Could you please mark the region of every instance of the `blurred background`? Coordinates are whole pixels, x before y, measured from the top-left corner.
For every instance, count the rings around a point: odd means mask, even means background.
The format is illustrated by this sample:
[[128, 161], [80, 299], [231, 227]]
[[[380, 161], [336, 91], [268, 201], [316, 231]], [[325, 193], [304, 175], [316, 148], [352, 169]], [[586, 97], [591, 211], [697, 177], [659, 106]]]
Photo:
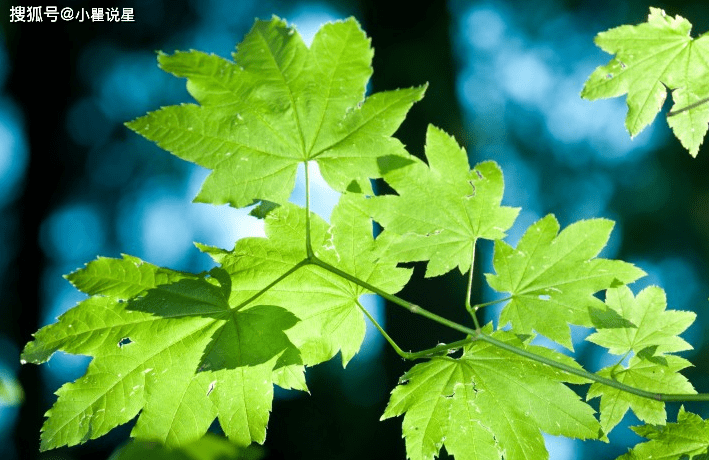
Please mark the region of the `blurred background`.
[[[370, 0], [350, 1], [202, 0], [64, 1], [49, 5], [79, 13], [96, 8], [133, 8], [133, 21], [103, 22], [43, 18], [43, 22], [11, 22], [11, 6], [32, 7], [33, 2], [0, 2], [0, 378], [9, 385], [18, 378], [26, 396], [22, 404], [0, 404], [0, 459], [105, 459], [128, 436], [130, 425], [81, 446], [38, 454], [40, 426], [59, 386], [82, 375], [88, 358], [57, 354], [45, 366], [19, 365], [19, 353], [33, 333], [84, 298], [61, 277], [96, 257], [126, 253], [176, 269], [195, 271], [211, 268], [210, 260], [192, 246], [193, 241], [230, 248], [238, 237], [263, 234], [260, 223], [239, 210], [190, 203], [208, 171], [173, 157], [125, 128], [122, 123], [165, 105], [191, 101], [183, 81], [158, 70], [154, 52], [195, 49], [227, 57], [257, 18], [269, 19], [273, 13], [290, 21], [308, 42], [323, 22], [354, 15], [371, 38], [375, 50], [372, 92], [429, 83], [426, 99], [415, 105], [397, 135], [414, 155], [422, 155], [426, 124], [432, 123], [451, 133], [467, 148], [471, 164], [494, 158], [503, 168], [506, 184], [504, 204], [524, 208], [507, 240], [514, 245], [528, 225], [552, 211], [564, 227], [581, 218], [608, 217], [617, 223], [604, 256], [636, 263], [650, 275], [633, 286], [634, 292], [655, 283], [666, 289], [670, 308], [697, 311], [697, 322], [683, 335], [696, 349], [683, 355], [696, 365], [685, 372], [699, 392], [709, 392], [709, 276], [709, 152], [705, 146], [693, 160], [671, 134], [663, 115], [632, 142], [624, 128], [625, 98], [593, 102], [581, 100], [578, 93], [593, 69], [611, 58], [593, 45], [594, 34], [618, 25], [644, 22], [651, 5], [690, 19], [697, 34], [709, 30], [709, 3], [704, 0], [674, 2], [546, 0], [529, 1], [434, 1], [422, 7]], [[267, 459], [405, 459], [400, 419], [378, 421], [399, 376], [409, 367], [370, 329], [362, 352], [343, 370], [338, 359], [307, 371], [311, 395], [277, 391], [264, 451]], [[416, 274], [401, 296], [453, 320], [469, 323], [462, 308], [465, 282], [459, 273], [424, 281], [424, 265], [414, 264]], [[419, 350], [461, 336], [371, 298], [367, 306], [405, 350]], [[631, 414], [610, 436], [611, 444], [546, 437], [552, 459], [613, 459], [639, 440], [626, 426], [639, 423]], [[574, 329], [577, 353], [590, 371], [613, 362], [598, 346], [582, 342], [588, 330]], [[496, 295], [483, 285], [481, 273], [491, 272], [491, 245], [483, 244], [479, 252], [474, 302], [492, 300]], [[327, 216], [337, 197], [315, 182], [315, 210]], [[687, 405], [688, 409], [709, 418], [709, 405]], [[483, 321], [493, 320], [499, 309], [483, 312]], [[672, 420], [679, 406], [667, 406]], [[292, 199], [300, 200], [301, 184]]]

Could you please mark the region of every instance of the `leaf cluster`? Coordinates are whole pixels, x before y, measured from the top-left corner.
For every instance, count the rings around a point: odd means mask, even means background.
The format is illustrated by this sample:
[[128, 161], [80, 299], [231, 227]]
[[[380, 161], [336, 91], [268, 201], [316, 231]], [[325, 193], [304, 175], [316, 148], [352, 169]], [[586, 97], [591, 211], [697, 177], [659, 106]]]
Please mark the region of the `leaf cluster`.
[[[126, 254], [120, 259], [98, 258], [66, 277], [87, 298], [37, 333], [21, 354], [24, 362], [43, 363], [59, 350], [93, 357], [84, 377], [63, 385], [42, 429], [42, 450], [83, 443], [137, 417], [131, 435], [141, 442], [158, 442], [169, 450], [193, 446], [216, 420], [230, 441], [241, 447], [264, 442], [275, 387], [308, 391], [304, 370], [340, 355], [343, 366], [358, 352], [364, 337], [366, 317], [373, 321], [359, 301], [363, 294], [379, 294], [396, 305], [460, 331], [461, 341], [407, 354], [375, 323], [404, 359], [426, 359], [410, 368], [393, 391], [383, 419], [402, 415], [408, 457], [413, 460], [434, 459], [443, 447], [458, 459], [547, 458], [542, 433], [602, 441], [629, 409], [656, 428], [638, 429], [650, 440], [627, 455], [672, 448], [687, 455], [706, 452], [708, 434], [699, 417], [681, 411], [677, 424], [666, 424], [664, 401], [690, 398], [696, 391], [680, 372], [690, 364], [675, 353], [691, 348], [679, 335], [694, 321], [694, 313], [667, 310], [664, 292], [655, 286], [634, 295], [628, 286], [645, 272], [625, 261], [598, 258], [614, 226], [606, 219], [583, 220], [563, 228], [552, 214], [532, 224], [515, 247], [504, 240], [520, 209], [503, 205], [504, 179], [499, 165], [487, 160], [470, 168], [466, 151], [447, 133], [430, 125], [426, 138], [426, 162], [411, 155], [393, 135], [411, 106], [422, 97], [426, 86], [366, 94], [372, 56], [370, 42], [353, 18], [323, 26], [308, 48], [296, 30], [277, 18], [256, 22], [230, 60], [196, 51], [158, 54], [160, 68], [187, 80], [187, 88], [197, 103], [165, 107], [127, 123], [128, 127], [175, 155], [211, 170], [195, 201], [241, 207], [257, 204], [252, 213], [265, 221], [265, 237], [239, 239], [231, 250], [197, 244], [215, 263], [213, 270], [194, 274], [159, 267]], [[425, 261], [427, 278], [457, 270], [469, 280], [467, 296], [461, 301], [471, 314], [472, 327], [447, 320], [396, 296], [409, 280], [412, 271], [399, 263]], [[506, 295], [498, 327], [480, 325], [470, 300], [476, 245], [482, 239], [494, 241], [493, 272], [485, 276], [489, 287]], [[622, 356], [617, 364], [592, 374], [572, 358], [533, 342], [541, 335], [572, 351], [570, 324], [594, 328], [587, 340]], [[308, 162], [316, 162], [327, 183], [342, 195], [328, 222], [310, 210]], [[298, 165], [306, 166], [306, 207], [288, 202]], [[600, 397], [600, 417], [569, 385], [591, 384], [586, 398]], [[376, 196], [371, 180], [382, 177], [396, 193]], [[668, 432], [691, 432], [695, 443], [668, 440]], [[385, 228], [375, 239], [373, 222]], [[462, 348], [462, 355], [454, 359], [448, 352]]]

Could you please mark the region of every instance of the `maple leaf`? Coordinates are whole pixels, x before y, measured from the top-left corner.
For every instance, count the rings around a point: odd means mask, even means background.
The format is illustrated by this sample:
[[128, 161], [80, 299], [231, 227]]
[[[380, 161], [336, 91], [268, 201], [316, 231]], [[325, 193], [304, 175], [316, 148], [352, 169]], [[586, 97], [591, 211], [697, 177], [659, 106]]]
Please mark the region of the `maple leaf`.
[[[677, 336], [692, 324], [696, 316], [693, 312], [666, 310], [666, 298], [663, 290], [655, 286], [647, 287], [635, 297], [627, 286], [606, 290], [606, 304], [635, 325], [631, 328], [600, 329], [585, 339], [608, 348], [611, 354], [624, 355], [633, 352], [637, 354], [631, 358], [627, 367], [620, 364], [605, 368], [597, 373], [602, 376], [613, 379], [635, 388], [657, 393], [691, 394], [696, 393], [689, 381], [678, 372], [691, 365], [687, 360], [667, 353], [689, 350], [691, 346]], [[607, 433], [620, 422], [628, 409], [632, 409], [640, 420], [655, 424], [664, 424], [666, 420], [665, 406], [664, 402], [641, 397], [609, 386], [593, 383], [586, 398], [601, 397], [600, 411], [603, 430]]]
[[119, 259], [99, 259], [67, 277], [76, 287], [91, 296], [62, 315], [57, 323], [42, 328], [24, 349], [21, 359], [34, 363], [44, 362], [56, 351], [93, 356], [87, 372], [75, 382], [66, 384], [57, 391], [58, 397], [42, 429], [41, 450], [80, 443], [100, 436], [140, 414], [131, 435], [140, 439], [155, 440], [171, 447], [187, 444], [203, 436], [216, 416], [231, 441], [241, 445], [264, 441], [273, 393], [273, 382], [305, 390], [304, 377], [299, 386], [281, 378], [285, 367], [292, 373], [304, 370], [298, 352], [284, 332], [299, 321], [292, 313], [274, 305], [254, 304], [240, 310], [231, 297], [231, 287], [218, 267], [206, 275], [192, 275], [157, 267], [130, 256]]
[[[610, 378], [631, 387], [657, 393], [692, 394], [697, 393], [689, 382], [679, 371], [691, 365], [686, 359], [671, 355], [664, 358], [664, 364], [644, 360], [636, 356], [630, 359], [628, 366], [610, 366], [600, 370], [597, 374], [603, 377]], [[665, 403], [636, 395], [605, 385], [593, 383], [588, 391], [587, 399], [601, 397], [600, 408], [600, 420], [603, 431], [607, 434], [621, 421], [627, 410], [631, 409], [639, 419], [645, 422], [656, 424], [664, 424], [666, 420]]]
[[690, 37], [691, 25], [685, 18], [667, 16], [663, 10], [651, 7], [648, 21], [636, 26], [624, 25], [598, 34], [594, 42], [606, 52], [617, 55], [607, 65], [598, 67], [590, 76], [580, 96], [590, 100], [620, 96], [627, 93], [628, 113], [626, 119], [626, 126], [631, 136], [635, 136], [650, 124], [662, 107], [668, 90], [672, 92], [673, 106], [668, 115], [668, 122], [677, 137], [692, 156], [696, 156], [708, 128], [709, 114], [709, 32], [695, 39]]
[[515, 249], [500, 239], [495, 242], [493, 263], [496, 274], [486, 274], [488, 284], [497, 291], [510, 293], [511, 298], [502, 311], [500, 317], [500, 325], [511, 323], [516, 333], [531, 334], [533, 330], [572, 350], [569, 324], [593, 326], [593, 312], [608, 310], [604, 303], [592, 294], [620, 283], [629, 283], [644, 275], [643, 271], [628, 263], [621, 261], [595, 258], [605, 245], [613, 227], [613, 222], [606, 219], [583, 220], [570, 225], [559, 234], [560, 225], [553, 215], [548, 215], [529, 227]]
[[[516, 458], [545, 459], [548, 455], [541, 432], [583, 439], [598, 437], [600, 427], [593, 414], [593, 410], [562, 382], [587, 383], [584, 379], [538, 363], [485, 342], [475, 342], [465, 347], [461, 359], [441, 357], [415, 366], [400, 379], [400, 385], [394, 389], [382, 419], [405, 414], [402, 427], [406, 441], [407, 457], [412, 460], [430, 460], [437, 456], [442, 445], [458, 460]], [[580, 368], [572, 359], [548, 349], [523, 343], [512, 332], [498, 331], [490, 334], [501, 341], [563, 363]]]
[[402, 262], [417, 261], [428, 261], [426, 277], [438, 276], [448, 272], [457, 266], [462, 274], [471, 269], [476, 241], [480, 238], [489, 239], [502, 238], [515, 220], [520, 208], [500, 206], [504, 187], [502, 172], [496, 163], [489, 161], [478, 164], [473, 170], [469, 169], [467, 155], [454, 139], [441, 130], [429, 125], [426, 140], [426, 154], [428, 165], [412, 156], [409, 165], [393, 169], [385, 174], [385, 180], [400, 194], [371, 198], [368, 207], [370, 214], [386, 229], [381, 236], [386, 256]]
[[660, 459], [664, 460], [697, 459], [705, 459], [709, 450], [709, 423], [696, 414], [685, 411], [684, 407], [680, 407], [677, 418], [677, 422], [659, 426], [647, 425], [631, 428], [639, 435], [651, 440], [640, 444], [616, 460], [623, 460]]
[[179, 157], [212, 170], [194, 201], [243, 207], [259, 200], [282, 203], [287, 201], [294, 187], [297, 165], [312, 160], [317, 161], [323, 177], [336, 190], [372, 191], [369, 179], [382, 176], [377, 161], [379, 157], [407, 155], [402, 144], [391, 136], [401, 123], [412, 104], [423, 96], [424, 87], [381, 92], [364, 99], [365, 87], [371, 73], [372, 52], [369, 41], [354, 19], [324, 25], [315, 36], [310, 48], [306, 47], [299, 33], [275, 16], [271, 21], [257, 21], [233, 55], [235, 62], [196, 51], [158, 55], [159, 64], [164, 70], [188, 79], [187, 89], [201, 105], [187, 104], [165, 107], [125, 124], [131, 129]]
[[654, 350], [651, 356], [688, 350], [693, 348], [678, 335], [688, 328], [695, 320], [696, 314], [692, 312], [673, 310], [666, 310], [667, 303], [664, 290], [656, 286], [651, 286], [643, 290], [635, 297], [627, 286], [606, 290], [606, 302], [607, 306], [632, 322], [636, 327], [630, 328], [599, 329], [585, 339], [607, 348], [611, 354], [622, 355], [631, 351], [637, 354], [649, 349]]
[[[202, 250], [209, 253], [229, 274], [233, 281], [234, 297], [245, 301], [258, 294], [260, 302], [283, 306], [301, 320], [287, 332], [290, 339], [299, 349], [305, 365], [313, 365], [329, 360], [340, 350], [344, 366], [359, 349], [364, 338], [365, 328], [359, 297], [370, 292], [360, 286], [318, 266], [309, 264], [296, 269], [307, 257], [305, 243], [305, 210], [292, 204], [287, 204], [270, 211], [265, 219], [266, 238], [254, 237], [239, 240], [232, 251], [200, 246]], [[359, 209], [356, 196], [344, 194], [331, 214], [331, 225], [315, 214], [311, 214], [311, 240], [315, 256], [349, 274], [391, 293], [400, 291], [411, 276], [411, 270], [396, 267], [395, 261], [378, 260], [378, 243], [373, 239], [371, 219]]]

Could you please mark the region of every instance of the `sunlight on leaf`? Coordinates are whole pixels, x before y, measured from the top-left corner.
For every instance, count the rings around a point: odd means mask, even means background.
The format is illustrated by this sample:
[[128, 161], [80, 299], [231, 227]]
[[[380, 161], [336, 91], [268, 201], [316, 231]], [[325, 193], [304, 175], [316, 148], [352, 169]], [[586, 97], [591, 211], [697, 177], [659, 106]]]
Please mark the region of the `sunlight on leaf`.
[[651, 123], [662, 107], [669, 89], [674, 103], [667, 116], [668, 122], [676, 136], [692, 156], [696, 156], [709, 126], [709, 32], [695, 38], [690, 37], [691, 23], [679, 15], [673, 18], [659, 8], [651, 8], [647, 22], [636, 26], [624, 25], [598, 34], [595, 41], [600, 48], [615, 56], [607, 65], [599, 67], [590, 76], [580, 96], [590, 100], [620, 96], [627, 93], [628, 113], [626, 119], [626, 126], [631, 136], [635, 136]]

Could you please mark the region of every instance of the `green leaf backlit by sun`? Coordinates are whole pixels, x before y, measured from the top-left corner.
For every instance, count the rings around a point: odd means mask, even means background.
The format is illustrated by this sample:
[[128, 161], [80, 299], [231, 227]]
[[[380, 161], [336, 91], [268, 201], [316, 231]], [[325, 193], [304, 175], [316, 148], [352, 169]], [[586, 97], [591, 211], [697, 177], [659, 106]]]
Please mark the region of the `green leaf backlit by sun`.
[[42, 433], [42, 449], [75, 444], [103, 435], [141, 413], [131, 435], [143, 439], [159, 441], [169, 446], [178, 446], [200, 439], [217, 416], [225, 433], [237, 444], [247, 445], [254, 441], [263, 441], [271, 405], [274, 382], [291, 387], [282, 377], [285, 370], [302, 376], [298, 388], [305, 389], [300, 354], [284, 332], [298, 323], [298, 318], [283, 308], [259, 304], [238, 310], [228, 282], [219, 269], [202, 276], [173, 272], [127, 256], [122, 259], [98, 259], [68, 277], [76, 287], [92, 296], [63, 315], [58, 322], [39, 331], [21, 355], [27, 362], [42, 363], [57, 350], [94, 357], [85, 375], [75, 382], [64, 385], [57, 393], [59, 399], [50, 411]]
[[597, 68], [588, 79], [581, 94], [585, 98], [591, 100], [621, 96], [627, 93], [628, 114], [626, 120], [626, 126], [632, 137], [639, 134], [655, 117], [662, 107], [669, 90], [674, 103], [667, 116], [668, 122], [676, 136], [693, 157], [697, 155], [709, 125], [709, 32], [695, 38], [690, 37], [691, 25], [685, 18], [668, 16], [662, 9], [651, 8], [647, 22], [636, 26], [624, 25], [598, 34], [595, 41], [600, 48], [615, 56], [609, 64]]
[[644, 275], [643, 271], [626, 262], [595, 258], [605, 245], [613, 227], [613, 222], [605, 219], [596, 219], [576, 222], [559, 233], [559, 223], [553, 215], [548, 215], [528, 228], [515, 249], [501, 240], [496, 241], [493, 261], [496, 274], [487, 275], [488, 282], [493, 289], [510, 294], [511, 299], [502, 312], [500, 319], [503, 324], [509, 322], [518, 332], [527, 333], [535, 331], [568, 348], [572, 349], [569, 324], [593, 326], [593, 312], [606, 310], [604, 304], [592, 295], [619, 283], [629, 283]]
[[646, 425], [632, 428], [639, 435], [650, 440], [640, 444], [624, 455], [616, 460], [634, 460], [655, 459], [678, 460], [684, 459], [695, 460], [705, 460], [709, 452], [709, 421], [703, 419], [696, 414], [686, 411], [681, 407], [677, 416], [677, 422], [659, 426], [655, 425]]
[[449, 135], [433, 126], [428, 126], [426, 152], [428, 165], [414, 157], [406, 166], [392, 170], [384, 175], [385, 179], [399, 194], [374, 198], [369, 204], [372, 216], [386, 228], [382, 240], [392, 242], [386, 246], [386, 256], [402, 262], [428, 260], [427, 277], [442, 275], [457, 267], [462, 274], [470, 270], [477, 240], [503, 238], [518, 214], [519, 208], [500, 206], [504, 188], [502, 172], [496, 163], [489, 161], [479, 164], [471, 171], [466, 154]]
[[128, 127], [179, 157], [213, 170], [195, 200], [216, 204], [228, 203], [236, 207], [248, 206], [258, 199], [284, 204], [294, 189], [297, 165], [305, 161], [316, 160], [324, 178], [335, 190], [343, 191], [347, 189], [371, 191], [369, 178], [381, 177], [377, 157], [407, 155], [401, 143], [391, 136], [403, 120], [411, 105], [423, 97], [424, 87], [381, 92], [365, 98], [365, 87], [371, 75], [372, 50], [369, 41], [354, 19], [322, 26], [308, 49], [300, 35], [281, 20], [258, 21], [233, 54], [234, 62], [197, 51], [159, 55], [159, 65], [165, 70], [188, 80], [188, 90], [199, 103], [165, 107], [128, 123]]
[[[408, 456], [412, 460], [432, 460], [443, 444], [458, 460], [516, 458], [525, 459], [548, 457], [541, 432], [583, 439], [596, 438], [600, 427], [590, 407], [562, 382], [585, 383], [583, 379], [547, 367], [487, 344], [475, 344], [465, 348], [461, 359], [441, 358], [415, 366], [401, 378], [401, 383], [393, 392], [383, 418], [405, 414], [403, 424]], [[492, 335], [501, 341], [542, 354], [552, 359], [576, 365], [570, 358], [543, 348], [524, 344], [513, 334], [499, 330]]]

